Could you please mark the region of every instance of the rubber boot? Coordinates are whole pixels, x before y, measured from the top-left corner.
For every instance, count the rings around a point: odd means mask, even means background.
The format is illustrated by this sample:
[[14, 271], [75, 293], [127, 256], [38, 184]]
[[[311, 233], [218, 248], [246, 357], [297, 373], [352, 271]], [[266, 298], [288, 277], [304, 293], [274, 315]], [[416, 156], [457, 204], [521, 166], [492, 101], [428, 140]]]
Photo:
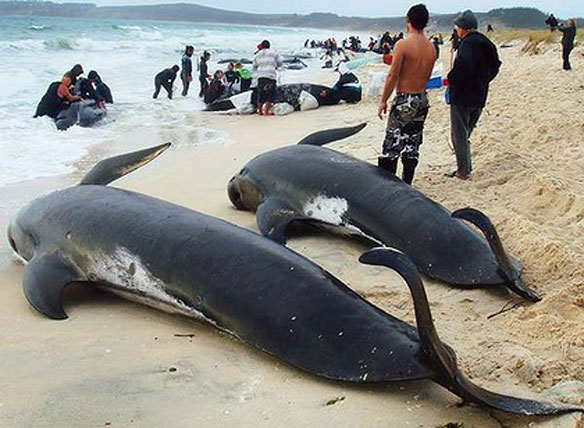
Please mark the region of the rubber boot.
[[378, 165], [379, 167], [388, 171], [395, 175], [397, 171], [398, 159], [391, 159], [387, 157], [380, 157], [382, 156], [378, 157]]
[[416, 167], [417, 167], [418, 161], [417, 159], [403, 158], [402, 159], [403, 169], [402, 178], [404, 182], [410, 185], [411, 185], [413, 180]]

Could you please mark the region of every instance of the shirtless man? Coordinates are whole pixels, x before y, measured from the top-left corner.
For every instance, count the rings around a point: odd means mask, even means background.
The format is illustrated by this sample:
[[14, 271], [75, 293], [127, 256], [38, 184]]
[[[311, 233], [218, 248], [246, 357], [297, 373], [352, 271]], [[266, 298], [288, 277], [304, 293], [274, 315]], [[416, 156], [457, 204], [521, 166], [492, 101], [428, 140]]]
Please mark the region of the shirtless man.
[[383, 120], [384, 116], [387, 112], [387, 102], [395, 88], [397, 93], [393, 100], [389, 114], [385, 138], [383, 144], [383, 151], [378, 160], [379, 167], [396, 174], [398, 161], [401, 154], [403, 167], [402, 179], [408, 184], [412, 183], [415, 169], [418, 163], [419, 147], [422, 143], [424, 122], [428, 114], [429, 104], [425, 90], [426, 84], [431, 75], [436, 58], [436, 50], [424, 35], [424, 29], [428, 22], [429, 14], [427, 9], [423, 4], [412, 6], [407, 14], [406, 18], [408, 37], [395, 45], [392, 66], [387, 76], [380, 103], [378, 113], [379, 118]]

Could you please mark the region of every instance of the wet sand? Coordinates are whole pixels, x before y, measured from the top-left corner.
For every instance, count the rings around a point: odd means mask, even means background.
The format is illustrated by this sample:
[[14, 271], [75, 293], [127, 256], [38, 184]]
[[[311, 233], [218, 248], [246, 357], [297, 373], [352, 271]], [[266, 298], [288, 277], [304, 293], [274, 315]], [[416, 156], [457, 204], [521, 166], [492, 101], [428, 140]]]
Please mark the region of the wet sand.
[[[21, 292], [22, 265], [0, 240], [0, 426], [120, 426], [304, 426], [435, 427], [458, 422], [466, 427], [577, 426], [580, 415], [538, 419], [512, 417], [470, 406], [457, 407], [459, 399], [430, 381], [367, 387], [328, 382], [303, 373], [236, 340], [206, 324], [161, 313], [79, 285], [66, 291], [65, 308], [71, 318], [63, 322], [51, 321], [34, 312]], [[574, 73], [562, 73], [558, 48], [537, 56], [521, 55], [519, 46], [501, 51], [505, 65], [493, 85], [490, 100], [473, 138], [475, 173], [467, 183], [442, 177], [456, 166], [449, 145], [448, 109], [439, 99], [443, 91], [430, 92], [432, 105], [415, 186], [451, 210], [471, 205], [487, 212], [499, 230], [506, 248], [525, 263], [525, 280], [545, 297], [540, 304], [528, 305], [504, 290], [462, 290], [425, 279], [439, 335], [456, 350], [462, 370], [478, 384], [502, 393], [532, 396], [555, 387], [558, 395], [582, 403], [584, 374], [584, 195], [583, 97], [584, 63], [581, 47], [573, 52]], [[269, 149], [291, 144], [313, 131], [367, 121], [371, 124], [358, 136], [331, 147], [373, 162], [381, 146], [384, 124], [375, 117], [377, 102], [367, 100], [358, 106], [343, 105], [284, 117], [243, 117], [194, 113], [185, 118], [185, 129], [163, 128], [157, 133], [134, 131], [82, 161], [76, 174], [1, 188], [0, 225], [3, 229], [17, 208], [35, 196], [75, 183], [95, 160], [107, 154], [157, 144], [189, 132], [192, 124], [227, 134], [224, 145], [185, 145], [173, 148], [150, 165], [112, 184], [189, 207], [257, 231], [254, 215], [232, 209], [226, 195], [226, 181], [252, 157]], [[373, 303], [397, 317], [414, 323], [413, 309], [407, 287], [393, 271], [359, 265], [357, 258], [365, 248], [358, 243], [323, 234], [291, 239], [289, 246], [329, 270]], [[520, 305], [491, 319], [487, 317], [514, 303]], [[369, 68], [359, 72], [366, 81]]]

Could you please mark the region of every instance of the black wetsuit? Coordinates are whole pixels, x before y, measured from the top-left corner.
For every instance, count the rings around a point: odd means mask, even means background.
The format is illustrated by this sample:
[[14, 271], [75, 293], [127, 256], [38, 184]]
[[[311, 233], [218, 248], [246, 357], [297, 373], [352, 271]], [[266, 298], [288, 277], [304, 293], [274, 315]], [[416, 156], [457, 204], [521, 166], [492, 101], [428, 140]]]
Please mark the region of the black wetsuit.
[[103, 99], [95, 90], [90, 80], [86, 78], [79, 78], [76, 84], [75, 89], [75, 94], [80, 96], [84, 99], [92, 99], [99, 102], [103, 101]]
[[113, 104], [114, 103], [112, 94], [110, 89], [106, 84], [101, 81], [98, 81], [95, 88], [96, 93], [107, 103], [109, 104]]
[[225, 90], [225, 87], [223, 83], [220, 79], [213, 79], [205, 92], [204, 97], [204, 101], [207, 105], [212, 103], [223, 95]]
[[61, 83], [59, 80], [50, 84], [45, 94], [42, 98], [37, 107], [34, 117], [48, 116], [54, 119], [58, 116], [61, 111], [68, 105], [68, 101], [67, 101], [57, 96], [57, 90]]
[[182, 96], [187, 96], [190, 85], [190, 79], [192, 79], [192, 62], [191, 57], [185, 54], [182, 58], [182, 68], [180, 76], [183, 84]]
[[361, 101], [362, 97], [362, 89], [359, 80], [355, 74], [351, 73], [346, 73], [341, 75], [339, 79], [332, 89], [333, 94], [332, 95], [333, 99], [335, 97], [348, 103], [357, 103]]
[[201, 57], [200, 64], [200, 71], [199, 75], [200, 87], [199, 97], [204, 97], [206, 91], [209, 85], [208, 78], [208, 69], [207, 60], [203, 57]]
[[168, 68], [157, 74], [155, 78], [155, 91], [153, 97], [155, 100], [159, 94], [162, 86], [167, 92], [169, 99], [172, 99], [173, 83], [176, 78], [177, 72], [172, 69]]
[[560, 27], [559, 29], [563, 34], [562, 40], [563, 56], [563, 70], [571, 70], [571, 65], [569, 61], [569, 57], [574, 47], [574, 41], [576, 34], [576, 27], [569, 26], [567, 27]]
[[230, 84], [232, 84], [240, 80], [239, 77], [239, 75], [233, 70], [229, 70], [224, 73], [226, 81]]

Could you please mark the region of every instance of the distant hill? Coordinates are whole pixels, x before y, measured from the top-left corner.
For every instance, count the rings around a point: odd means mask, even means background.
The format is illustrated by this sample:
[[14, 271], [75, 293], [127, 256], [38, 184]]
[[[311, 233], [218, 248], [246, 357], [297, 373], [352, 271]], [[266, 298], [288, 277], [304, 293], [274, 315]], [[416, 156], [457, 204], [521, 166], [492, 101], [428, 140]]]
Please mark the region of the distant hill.
[[[99, 7], [93, 4], [81, 3], [71, 3], [63, 4], [40, 1], [0, 1], [0, 15], [31, 16], [46, 16], [70, 18], [136, 19], [217, 23], [318, 28], [354, 30], [401, 30], [405, 27], [403, 17], [373, 18], [349, 17], [328, 13], [313, 13], [308, 15], [290, 14], [256, 14], [223, 10], [194, 4], [181, 3], [144, 6], [117, 6]], [[510, 8], [508, 9], [495, 9], [485, 13], [477, 13], [482, 29], [489, 23], [496, 27], [517, 28], [545, 28], [546, 14], [534, 8]], [[431, 15], [430, 30], [440, 30], [451, 29], [456, 14]]]

